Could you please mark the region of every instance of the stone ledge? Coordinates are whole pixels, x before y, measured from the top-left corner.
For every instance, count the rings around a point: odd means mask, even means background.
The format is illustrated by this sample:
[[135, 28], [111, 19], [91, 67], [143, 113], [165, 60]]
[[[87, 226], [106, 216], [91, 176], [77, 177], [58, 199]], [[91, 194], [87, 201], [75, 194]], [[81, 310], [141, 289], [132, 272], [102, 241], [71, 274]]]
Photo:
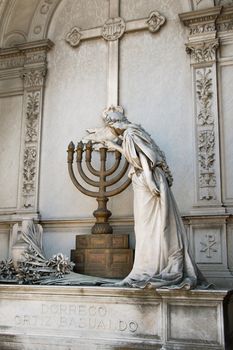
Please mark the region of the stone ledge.
[[232, 343], [233, 319], [233, 293], [225, 290], [200, 290], [186, 291], [157, 289], [157, 291], [149, 290], [91, 287], [37, 286], [0, 285], [0, 350], [29, 350], [60, 349], [64, 350], [123, 349], [204, 350], [216, 350], [231, 349]]

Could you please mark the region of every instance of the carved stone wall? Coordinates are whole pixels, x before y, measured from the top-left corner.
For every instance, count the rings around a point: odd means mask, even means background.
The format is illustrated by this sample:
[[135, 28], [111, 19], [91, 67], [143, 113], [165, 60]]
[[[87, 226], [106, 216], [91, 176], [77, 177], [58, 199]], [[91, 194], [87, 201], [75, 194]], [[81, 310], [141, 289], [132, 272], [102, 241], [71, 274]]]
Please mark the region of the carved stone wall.
[[208, 280], [219, 286], [228, 287], [232, 287], [232, 270], [229, 265], [229, 261], [230, 255], [228, 255], [228, 247], [232, 244], [229, 239], [229, 234], [227, 227], [229, 216], [227, 215], [223, 215], [221, 216], [199, 216], [186, 218], [189, 223], [189, 238], [194, 258], [199, 267]]
[[[193, 78], [193, 99], [194, 105], [193, 114], [195, 133], [196, 165], [196, 201], [193, 207], [193, 211], [196, 215], [188, 218], [189, 236], [195, 260], [208, 279], [221, 286], [232, 286], [232, 252], [233, 248], [232, 231], [232, 206], [233, 202], [232, 179], [233, 161], [231, 151], [233, 142], [232, 119], [233, 104], [230, 95], [233, 72], [233, 7], [217, 7], [181, 14], [180, 18], [188, 28], [189, 32], [186, 50], [190, 56], [190, 60]], [[215, 5], [229, 5], [229, 2], [219, 1]], [[216, 215], [208, 216], [208, 212]]]
[[[47, 66], [47, 52], [53, 44], [48, 40], [27, 44], [23, 44], [13, 49], [3, 49], [0, 54], [0, 97], [5, 98], [9, 96], [13, 99], [13, 96], [22, 96], [22, 107], [17, 111], [21, 111], [21, 126], [21, 133], [20, 137], [21, 141], [15, 144], [16, 154], [19, 154], [19, 163], [18, 165], [19, 171], [16, 175], [18, 186], [15, 207], [4, 207], [4, 202], [1, 206], [0, 211], [3, 215], [20, 215], [29, 214], [36, 218], [38, 210], [38, 185], [39, 177], [38, 173], [39, 169], [40, 141], [43, 95], [44, 84]], [[5, 152], [10, 162], [14, 162], [15, 157], [13, 152], [7, 152], [7, 146]], [[11, 137], [9, 133], [6, 146]], [[6, 181], [5, 187], [10, 185]], [[7, 169], [5, 171], [7, 175]]]
[[[0, 150], [0, 163], [4, 165], [4, 177], [0, 173], [0, 186], [4, 185], [0, 197], [0, 219], [1, 258], [5, 258], [11, 224], [20, 221], [25, 215], [37, 218], [40, 210], [45, 231], [45, 250], [50, 255], [60, 250], [68, 254], [73, 245], [76, 233], [88, 233], [92, 224], [91, 212], [95, 209], [95, 201], [77, 194], [70, 181], [66, 167], [66, 148], [69, 141], [83, 136], [85, 129], [101, 123], [99, 115], [108, 102], [109, 81], [113, 81], [114, 95], [125, 108], [129, 119], [137, 123], [142, 123], [165, 152], [174, 176], [173, 190], [179, 206], [185, 216], [185, 222], [195, 258], [204, 273], [218, 284], [231, 283], [233, 268], [233, 226], [231, 214], [233, 214], [233, 188], [232, 184], [233, 162], [232, 100], [233, 48], [233, 8], [230, 0], [165, 0], [119, 0], [118, 12], [109, 23], [109, 0], [33, 0], [21, 16], [17, 16], [21, 0], [8, 1], [2, 0], [0, 4], [0, 46], [4, 48], [0, 52], [0, 101], [6, 124], [1, 124], [0, 136], [4, 143]], [[115, 229], [131, 234], [131, 246], [133, 246], [132, 191], [130, 189], [108, 204], [114, 215]], [[156, 29], [157, 19], [156, 12], [167, 19], [158, 33], [153, 34], [148, 29], [145, 19]], [[114, 36], [110, 35], [116, 24], [120, 29], [118, 50], [111, 50], [115, 44]], [[73, 43], [80, 41], [78, 48], [68, 46], [65, 38], [70, 34]], [[50, 37], [55, 43], [54, 49], [47, 55], [51, 43], [44, 39]], [[185, 26], [179, 21], [178, 13], [193, 10], [180, 16]], [[49, 62], [49, 73], [46, 80], [47, 58]], [[43, 138], [40, 132], [43, 113]], [[183, 51], [185, 41], [188, 55]]]
[[216, 20], [222, 9], [217, 7], [207, 10], [197, 11], [192, 13], [184, 14], [180, 16], [185, 25], [189, 27], [189, 33], [188, 42], [186, 45], [186, 51], [191, 57], [191, 64], [193, 76], [194, 122], [195, 126], [196, 142], [196, 203], [194, 203], [194, 209], [201, 210], [202, 214], [209, 211], [218, 212], [225, 212], [222, 208], [220, 169], [219, 140], [218, 117], [217, 73], [216, 56], [217, 50], [219, 46], [219, 42], [217, 35]]

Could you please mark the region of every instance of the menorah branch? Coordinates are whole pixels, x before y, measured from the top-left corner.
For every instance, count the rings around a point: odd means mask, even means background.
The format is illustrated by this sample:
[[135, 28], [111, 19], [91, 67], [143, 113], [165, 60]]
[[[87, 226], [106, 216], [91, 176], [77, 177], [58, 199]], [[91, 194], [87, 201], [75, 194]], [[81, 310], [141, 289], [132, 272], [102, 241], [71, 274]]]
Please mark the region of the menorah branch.
[[121, 158], [121, 153], [119, 151], [115, 151], [115, 159], [116, 159], [114, 164], [113, 165], [109, 170], [105, 171], [104, 175], [107, 176], [112, 175], [118, 168], [120, 164]]
[[108, 180], [105, 182], [105, 186], [111, 186], [115, 184], [119, 181], [121, 180], [121, 179], [125, 174], [129, 166], [129, 164], [127, 160], [126, 159], [123, 167], [117, 176], [113, 177], [112, 179]]
[[95, 186], [93, 187], [98, 187], [100, 186], [100, 182], [99, 181], [95, 181], [89, 178], [84, 172], [82, 168], [81, 162], [79, 160], [77, 163], [77, 168], [80, 175], [84, 181], [90, 185]]
[[78, 190], [84, 194], [95, 198], [97, 197], [99, 193], [97, 192], [93, 192], [86, 189], [79, 183], [75, 177], [73, 170], [73, 168], [72, 163], [68, 163], [68, 169], [70, 177], [73, 183]]
[[106, 191], [106, 195], [107, 197], [111, 197], [121, 193], [122, 192], [131, 184], [131, 180], [129, 177], [121, 186], [111, 191]]
[[[89, 141], [84, 149], [84, 144], [81, 142], [78, 143], [76, 150], [77, 171], [82, 180], [84, 180], [87, 184], [98, 188], [98, 192], [85, 189], [79, 182], [76, 177], [73, 170], [73, 163], [75, 148], [74, 144], [71, 142], [68, 147], [68, 168], [71, 179], [74, 185], [83, 193], [91, 197], [95, 197], [98, 203], [98, 207], [93, 214], [96, 219], [95, 224], [92, 229], [92, 234], [108, 234], [112, 233], [112, 228], [108, 222], [109, 217], [111, 216], [111, 212], [107, 208], [108, 197], [113, 196], [121, 192], [129, 186], [131, 180], [127, 179], [123, 184], [111, 191], [107, 191], [107, 187], [115, 184], [122, 179], [126, 172], [129, 164], [126, 159], [122, 168], [116, 176], [109, 180], [106, 178], [115, 173], [120, 165], [121, 155], [117, 150], [115, 153], [115, 163], [108, 169], [106, 168], [108, 151], [106, 147], [103, 147], [98, 150], [99, 156], [100, 166], [99, 170], [94, 169], [91, 163], [93, 150], [92, 143]], [[82, 167], [83, 157], [83, 153], [85, 153], [86, 166], [90, 173], [98, 178], [98, 181], [93, 180], [86, 175]]]

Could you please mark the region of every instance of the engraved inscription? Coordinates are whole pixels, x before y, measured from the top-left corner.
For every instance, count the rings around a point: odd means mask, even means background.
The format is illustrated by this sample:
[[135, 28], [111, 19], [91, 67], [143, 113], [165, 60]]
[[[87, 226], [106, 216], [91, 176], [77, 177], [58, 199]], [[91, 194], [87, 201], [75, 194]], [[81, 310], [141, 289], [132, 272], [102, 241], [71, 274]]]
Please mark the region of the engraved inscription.
[[103, 27], [102, 31], [102, 35], [105, 40], [109, 40], [110, 41], [119, 39], [124, 33], [125, 31], [126, 26], [124, 21], [122, 18], [118, 17], [116, 18], [111, 18], [106, 21]]
[[110, 331], [133, 334], [139, 330], [139, 324], [134, 320], [125, 318], [114, 318], [110, 315], [106, 306], [102, 305], [72, 304], [46, 304], [41, 305], [40, 313], [36, 315], [29, 315], [25, 314], [21, 315], [17, 314], [14, 318], [14, 323], [15, 327], [26, 328], [42, 327], [49, 328], [57, 328], [75, 330], [83, 330]]

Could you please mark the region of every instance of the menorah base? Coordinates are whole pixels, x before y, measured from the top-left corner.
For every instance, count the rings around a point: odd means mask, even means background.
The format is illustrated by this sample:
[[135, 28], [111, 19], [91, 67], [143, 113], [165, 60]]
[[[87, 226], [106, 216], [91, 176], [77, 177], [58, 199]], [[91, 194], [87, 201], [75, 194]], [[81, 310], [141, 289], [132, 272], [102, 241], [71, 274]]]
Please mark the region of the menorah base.
[[128, 235], [122, 234], [94, 234], [90, 235], [80, 235], [76, 236], [76, 249], [71, 251], [71, 259], [75, 264], [75, 272], [95, 276], [109, 278], [123, 278], [127, 276], [132, 269], [133, 265], [133, 250], [128, 248], [129, 245], [128, 240]]

